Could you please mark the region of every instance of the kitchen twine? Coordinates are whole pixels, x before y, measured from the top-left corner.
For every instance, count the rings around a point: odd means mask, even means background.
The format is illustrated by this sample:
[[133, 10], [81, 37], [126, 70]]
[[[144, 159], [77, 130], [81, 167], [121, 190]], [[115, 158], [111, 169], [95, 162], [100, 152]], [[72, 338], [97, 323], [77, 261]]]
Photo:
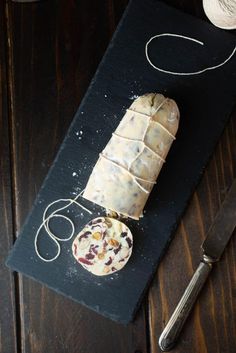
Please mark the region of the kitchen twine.
[[235, 29], [236, 27], [236, 0], [203, 0], [203, 7], [206, 14], [210, 21], [216, 26], [221, 28], [230, 30], [231, 29]]
[[163, 33], [152, 36], [149, 40], [148, 40], [145, 46], [145, 55], [147, 60], [152, 67], [157, 70], [164, 73], [174, 75], [184, 76], [197, 75], [203, 73], [207, 71], [216, 69], [226, 64], [232, 57], [235, 53], [236, 49], [236, 45], [234, 48], [231, 54], [222, 62], [216, 65], [208, 67], [205, 68], [197, 71], [191, 72], [177, 72], [168, 70], [161, 68], [156, 65], [154, 65], [149, 56], [148, 51], [149, 44], [155, 39], [161, 37], [167, 36], [168, 37], [175, 37], [180, 38], [194, 42], [201, 45], [204, 45], [204, 43], [194, 38], [178, 34], [170, 33]]
[[[65, 242], [70, 240], [74, 236], [75, 232], [75, 226], [73, 221], [69, 217], [57, 212], [64, 210], [70, 206], [70, 205], [75, 204], [82, 209], [92, 215], [92, 212], [77, 201], [84, 191], [83, 189], [74, 199], [59, 199], [55, 200], [49, 204], [45, 209], [43, 215], [43, 220], [37, 230], [34, 241], [35, 252], [40, 259], [45, 262], [51, 262], [57, 259], [61, 253], [61, 249], [60, 242]], [[236, 45], [231, 54], [221, 63], [217, 65], [209, 67], [193, 72], [176, 72], [168, 70], [163, 69], [153, 64], [149, 56], [148, 51], [148, 46], [154, 39], [165, 36], [181, 38], [187, 40], [189, 40], [201, 45], [204, 45], [204, 43], [194, 38], [188, 37], [183, 35], [171, 33], [163, 33], [152, 36], [148, 41], [145, 46], [145, 52], [146, 58], [150, 65], [155, 69], [159, 71], [167, 74], [183, 76], [196, 75], [203, 73], [207, 71], [216, 69], [226, 64], [232, 57], [235, 53], [236, 49]], [[38, 249], [38, 238], [40, 233], [43, 229], [48, 235], [55, 244], [57, 248], [57, 251], [55, 256], [51, 258], [46, 258], [41, 255]], [[55, 234], [50, 228], [49, 223], [54, 218], [59, 218], [63, 219], [68, 222], [71, 228], [71, 232], [66, 238], [62, 238]], [[130, 172], [130, 165], [128, 170], [121, 166], [116, 164], [118, 167], [122, 168], [133, 177], [133, 179], [139, 186], [144, 192], [149, 193], [149, 191], [144, 188], [138, 183], [137, 179], [153, 184], [156, 183], [153, 181], [145, 180], [136, 176]], [[53, 211], [47, 216], [50, 207], [60, 202], [66, 202], [66, 205], [57, 209]], [[100, 154], [100, 157], [108, 159], [111, 163], [115, 163], [102, 154]], [[166, 100], [164, 100], [156, 110], [155, 113], [159, 110]], [[145, 146], [144, 139], [146, 132], [146, 128], [143, 139], [141, 140], [143, 143], [143, 149]], [[146, 116], [146, 114], [134, 112], [143, 116]], [[116, 134], [115, 134], [116, 137], [125, 138]], [[150, 122], [151, 117], [147, 116]], [[132, 109], [127, 109], [128, 112]], [[162, 158], [159, 156], [160, 160]]]
[[147, 124], [144, 130], [143, 135], [141, 139], [128, 138], [124, 136], [114, 133], [113, 134], [114, 137], [131, 141], [137, 142], [141, 142], [142, 144], [142, 148], [140, 151], [129, 164], [128, 168], [122, 166], [118, 163], [110, 159], [105, 155], [102, 153], [99, 154], [100, 158], [102, 158], [121, 169], [132, 177], [133, 180], [141, 190], [147, 194], [151, 193], [150, 192], [150, 191], [143, 187], [139, 181], [142, 181], [153, 185], [157, 182], [156, 181], [145, 179], [142, 178], [137, 176], [133, 173], [130, 170], [133, 164], [136, 160], [143, 152], [145, 148], [146, 148], [151, 151], [154, 155], [164, 163], [165, 163], [165, 160], [155, 151], [145, 144], [145, 137], [149, 127], [151, 121], [158, 125], [175, 140], [175, 136], [172, 135], [163, 125], [156, 121], [152, 120], [153, 117], [161, 108], [168, 100], [168, 98], [165, 98], [159, 105], [155, 110], [152, 116], [137, 111], [130, 109], [125, 110], [128, 112], [134, 112], [132, 113], [142, 116], [140, 117], [144, 117], [147, 122]]
[[[88, 209], [76, 201], [82, 194], [85, 191], [83, 190], [73, 199], [58, 199], [50, 203], [45, 209], [43, 215], [43, 220], [36, 233], [34, 241], [35, 252], [40, 259], [45, 262], [51, 262], [57, 259], [61, 253], [61, 249], [60, 242], [65, 242], [70, 240], [74, 236], [75, 232], [75, 226], [73, 221], [69, 217], [57, 212], [59, 212], [69, 207], [70, 205], [75, 204], [82, 209], [92, 215], [92, 212]], [[55, 244], [57, 248], [57, 251], [55, 256], [51, 258], [46, 258], [41, 255], [38, 249], [38, 239], [39, 235], [43, 228], [45, 231]], [[49, 222], [54, 218], [61, 218], [68, 222], [71, 228], [71, 231], [68, 237], [62, 238], [53, 233], [49, 226]], [[50, 207], [60, 202], [67, 202], [67, 204], [57, 209], [52, 212], [47, 216], [48, 211]]]

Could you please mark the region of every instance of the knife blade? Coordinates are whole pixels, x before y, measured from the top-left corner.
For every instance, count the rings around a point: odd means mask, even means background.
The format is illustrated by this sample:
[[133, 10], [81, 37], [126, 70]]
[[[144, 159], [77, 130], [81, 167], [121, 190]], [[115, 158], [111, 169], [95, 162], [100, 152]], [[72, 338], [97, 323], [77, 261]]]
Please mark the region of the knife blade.
[[235, 178], [224, 200], [220, 209], [215, 218], [213, 223], [208, 232], [205, 240], [201, 246], [203, 253], [202, 259], [200, 263], [176, 308], [163, 331], [159, 339], [159, 346], [162, 351], [168, 351], [173, 348], [184, 324], [190, 312], [193, 307], [198, 295], [211, 271], [213, 263], [219, 260], [236, 226], [236, 180]]
[[205, 240], [201, 246], [205, 256], [211, 257], [212, 262], [219, 260], [236, 226], [236, 181], [235, 179], [214, 221], [208, 232]]

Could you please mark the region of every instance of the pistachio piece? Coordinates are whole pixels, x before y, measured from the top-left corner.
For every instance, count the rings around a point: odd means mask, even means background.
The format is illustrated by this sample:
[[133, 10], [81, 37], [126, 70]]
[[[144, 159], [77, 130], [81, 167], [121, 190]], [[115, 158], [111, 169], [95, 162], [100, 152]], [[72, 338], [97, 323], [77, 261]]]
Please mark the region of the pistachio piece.
[[106, 212], [107, 216], [113, 218], [118, 218], [118, 214], [114, 211], [107, 209]]
[[102, 238], [102, 234], [100, 232], [96, 232], [92, 234], [92, 238], [98, 240], [100, 240]]
[[110, 219], [109, 218], [105, 218], [105, 223], [109, 229], [110, 228], [112, 227], [112, 223]]
[[98, 253], [98, 257], [100, 260], [104, 259], [105, 255], [105, 254], [103, 251], [102, 253]]
[[109, 266], [104, 266], [103, 272], [106, 273], [110, 272], [110, 270]]
[[112, 239], [108, 239], [110, 240], [108, 241], [111, 246], [118, 247], [119, 246], [119, 242], [113, 238], [110, 238]]

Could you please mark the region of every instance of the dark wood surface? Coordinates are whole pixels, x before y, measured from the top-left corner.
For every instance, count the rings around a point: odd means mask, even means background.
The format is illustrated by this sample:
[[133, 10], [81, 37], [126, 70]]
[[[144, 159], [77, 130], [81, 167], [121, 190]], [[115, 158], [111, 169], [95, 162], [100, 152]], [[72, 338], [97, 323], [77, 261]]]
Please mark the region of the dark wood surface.
[[7, 254], [13, 243], [14, 226], [12, 212], [13, 208], [11, 176], [11, 161], [10, 138], [10, 129], [8, 119], [9, 114], [8, 107], [7, 74], [7, 60], [6, 39], [5, 35], [6, 30], [4, 18], [4, 9], [3, 2], [0, 2], [0, 210], [0, 230], [1, 234], [0, 247], [0, 316], [0, 352], [16, 352], [17, 348], [16, 335], [16, 321], [17, 310], [15, 300], [18, 294], [15, 285], [14, 275], [4, 266], [3, 262], [7, 255]]
[[[14, 276], [3, 266], [3, 261], [29, 210], [77, 108], [99, 63], [128, 0], [45, 1], [25, 4], [8, 2], [0, 4], [0, 88], [0, 135], [1, 190], [0, 197], [1, 212], [0, 277], [1, 302], [0, 309], [0, 353], [16, 352], [121, 353], [159, 353], [158, 337], [172, 312], [200, 258], [200, 245], [225, 195], [225, 191], [236, 175], [236, 113], [233, 114], [184, 216], [172, 242], [158, 270], [148, 295], [134, 323], [125, 327], [110, 321], [34, 282], [19, 275]], [[200, 296], [196, 306], [186, 324], [175, 352], [218, 353], [235, 353], [236, 346], [236, 239], [234, 235], [220, 263], [216, 265], [209, 281]], [[204, 19], [201, 0], [192, 1], [168, 0], [167, 3]]]

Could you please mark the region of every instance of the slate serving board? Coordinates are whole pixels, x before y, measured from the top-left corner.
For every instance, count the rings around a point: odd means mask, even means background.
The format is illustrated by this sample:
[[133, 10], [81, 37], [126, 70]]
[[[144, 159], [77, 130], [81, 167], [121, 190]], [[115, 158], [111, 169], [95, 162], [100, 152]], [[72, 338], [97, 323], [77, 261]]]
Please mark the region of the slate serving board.
[[[33, 207], [7, 260], [7, 265], [13, 269], [22, 273], [114, 320], [124, 323], [131, 321], [152, 278], [191, 195], [198, 181], [231, 112], [236, 98], [236, 56], [222, 68], [198, 76], [184, 77], [167, 75], [156, 71], [147, 63], [144, 53], [145, 42], [152, 36], [159, 33], [170, 32], [191, 36], [205, 42], [204, 47], [191, 42], [170, 38], [159, 39], [150, 45], [150, 58], [164, 68], [179, 71], [192, 71], [217, 64], [225, 59], [235, 47], [235, 38], [230, 34], [215, 28], [211, 25], [187, 15], [154, 0], [135, 0], [130, 2], [105, 55], [78, 110], [56, 158], [43, 184]], [[44, 263], [36, 255], [34, 248], [34, 239], [36, 231], [42, 221], [42, 215], [45, 208], [52, 201], [59, 198], [73, 198], [85, 185], [100, 152], [105, 146], [133, 98], [147, 92], [160, 92], [176, 100], [180, 108], [181, 118], [179, 132], [155, 187], [146, 206], [144, 218], [139, 221], [129, 221], [128, 224], [134, 235], [134, 248], [132, 257], [124, 269], [112, 275], [99, 278], [85, 271], [74, 259], [71, 252], [72, 241], [61, 243], [62, 249], [60, 257], [52, 263]], [[76, 234], [92, 217], [74, 205], [64, 212], [76, 223]], [[55, 246], [42, 231], [39, 246], [41, 252], [50, 256], [55, 255]], [[104, 210], [82, 199], [80, 201], [94, 212], [93, 217], [104, 214]], [[51, 222], [55, 230], [68, 231], [68, 224], [59, 220]]]

